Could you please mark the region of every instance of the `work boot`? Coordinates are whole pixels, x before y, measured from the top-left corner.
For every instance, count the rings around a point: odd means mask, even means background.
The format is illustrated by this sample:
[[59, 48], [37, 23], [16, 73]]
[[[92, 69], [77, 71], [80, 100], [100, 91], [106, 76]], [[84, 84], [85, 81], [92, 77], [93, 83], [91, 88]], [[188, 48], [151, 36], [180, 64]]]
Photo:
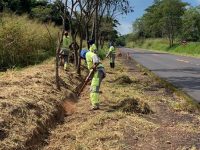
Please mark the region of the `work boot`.
[[112, 63], [110, 63], [110, 68], [112, 68]]
[[99, 104], [94, 104], [96, 105], [92, 106], [92, 110], [99, 110]]
[[112, 68], [114, 68], [114, 63], [112, 63]]

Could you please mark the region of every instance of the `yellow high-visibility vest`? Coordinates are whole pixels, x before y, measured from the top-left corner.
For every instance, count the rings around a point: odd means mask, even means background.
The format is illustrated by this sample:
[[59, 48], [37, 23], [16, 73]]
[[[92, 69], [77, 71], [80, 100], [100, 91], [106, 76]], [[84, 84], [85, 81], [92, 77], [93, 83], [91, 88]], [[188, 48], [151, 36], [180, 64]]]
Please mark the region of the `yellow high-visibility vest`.
[[[86, 53], [86, 58], [88, 69], [91, 70], [94, 64], [93, 59], [93, 58], [96, 54], [90, 51]], [[100, 64], [96, 67], [98, 68], [99, 67], [104, 67], [102, 66], [104, 65]]]

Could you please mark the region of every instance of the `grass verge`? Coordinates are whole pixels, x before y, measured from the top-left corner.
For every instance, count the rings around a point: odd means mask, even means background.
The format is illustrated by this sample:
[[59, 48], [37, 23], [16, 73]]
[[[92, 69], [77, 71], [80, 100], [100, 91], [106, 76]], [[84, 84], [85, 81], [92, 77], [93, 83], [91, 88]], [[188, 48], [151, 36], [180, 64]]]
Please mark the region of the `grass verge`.
[[188, 43], [184, 45], [180, 43], [174, 43], [176, 44], [172, 47], [169, 47], [168, 41], [165, 39], [148, 39], [144, 40], [140, 40], [135, 42], [131, 42], [127, 43], [127, 47], [132, 48], [140, 48], [152, 50], [157, 51], [161, 51], [174, 54], [182, 55], [187, 56], [200, 57], [200, 42], [188, 42]]

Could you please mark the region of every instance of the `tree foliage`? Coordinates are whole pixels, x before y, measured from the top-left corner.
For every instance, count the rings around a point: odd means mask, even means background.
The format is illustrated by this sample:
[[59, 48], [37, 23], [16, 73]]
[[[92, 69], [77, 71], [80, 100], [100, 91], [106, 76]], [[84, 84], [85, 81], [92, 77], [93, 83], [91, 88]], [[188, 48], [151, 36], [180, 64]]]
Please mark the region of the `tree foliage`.
[[183, 17], [187, 11], [186, 6], [188, 6], [188, 4], [179, 0], [155, 0], [153, 5], [146, 9], [146, 13], [140, 18], [135, 21], [133, 25], [134, 32], [134, 36], [137, 38], [166, 38], [166, 36], [169, 40], [169, 46], [173, 46], [175, 38], [179, 37], [182, 30], [181, 30], [183, 26]]
[[191, 7], [184, 13], [183, 18], [183, 22], [182, 33], [181, 37], [184, 39], [192, 41], [196, 41], [200, 40], [200, 7]]

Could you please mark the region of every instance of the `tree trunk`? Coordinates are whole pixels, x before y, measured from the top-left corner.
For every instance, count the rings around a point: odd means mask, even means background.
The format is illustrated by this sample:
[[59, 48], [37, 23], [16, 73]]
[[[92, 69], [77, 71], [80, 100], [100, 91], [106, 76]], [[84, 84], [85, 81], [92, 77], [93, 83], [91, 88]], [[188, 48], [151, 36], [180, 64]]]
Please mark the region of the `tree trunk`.
[[99, 18], [98, 12], [99, 4], [99, 0], [96, 0], [96, 4], [95, 13], [95, 41], [97, 49], [98, 52], [99, 43], [98, 45], [99, 42], [99, 40], [98, 33], [99, 29], [98, 16]]
[[55, 67], [56, 72], [55, 73], [56, 81], [56, 85], [58, 90], [61, 90], [60, 86], [60, 82], [58, 81], [60, 81], [59, 72], [59, 55], [61, 47], [62, 40], [63, 34], [64, 33], [63, 31], [60, 38], [60, 34], [58, 32], [58, 44], [56, 52], [56, 67], [55, 65], [56, 69]]
[[78, 63], [77, 74], [81, 75], [81, 60], [80, 53], [82, 49], [83, 39], [83, 35], [82, 30], [83, 32], [82, 27], [82, 26], [80, 23], [79, 27], [80, 37], [80, 45], [78, 55]]
[[88, 44], [89, 38], [89, 26], [87, 22], [86, 25], [86, 39], [88, 50], [89, 48], [89, 42]]
[[67, 18], [66, 14], [67, 10], [66, 12], [67, 2], [67, 0], [66, 0], [64, 6], [64, 11], [63, 18], [64, 16], [63, 23], [63, 29], [65, 32], [66, 28], [66, 18]]
[[91, 34], [90, 39], [92, 39], [96, 36], [94, 36], [95, 32], [95, 17], [93, 20], [92, 30]]
[[80, 42], [80, 46], [78, 54], [79, 54], [78, 57], [78, 63], [77, 74], [81, 75], [81, 59], [80, 54], [82, 47], [83, 39], [82, 38], [82, 34], [81, 32]]

